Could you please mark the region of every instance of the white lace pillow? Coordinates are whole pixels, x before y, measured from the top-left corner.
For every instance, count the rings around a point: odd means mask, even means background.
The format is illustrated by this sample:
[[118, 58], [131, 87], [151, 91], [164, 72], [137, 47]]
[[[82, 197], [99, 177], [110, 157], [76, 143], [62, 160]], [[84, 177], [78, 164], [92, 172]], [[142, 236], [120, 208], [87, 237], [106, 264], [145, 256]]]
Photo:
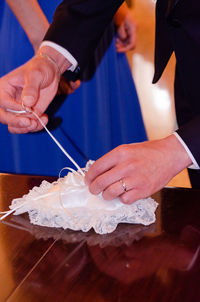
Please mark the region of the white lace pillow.
[[114, 231], [119, 223], [129, 223], [149, 225], [155, 222], [155, 211], [158, 204], [151, 198], [139, 200], [130, 205], [126, 205], [120, 202], [118, 198], [111, 201], [106, 201], [102, 198], [101, 194], [97, 196], [91, 194], [84, 182], [84, 176], [78, 172], [75, 171], [69, 172], [67, 176], [58, 179], [58, 181], [51, 183], [43, 181], [39, 187], [35, 187], [26, 195], [21, 198], [15, 199], [12, 202], [10, 209], [17, 215], [28, 212], [31, 223], [43, 226], [67, 229], [76, 230], [81, 230], [86, 232], [93, 228], [96, 233], [103, 234], [110, 233]]

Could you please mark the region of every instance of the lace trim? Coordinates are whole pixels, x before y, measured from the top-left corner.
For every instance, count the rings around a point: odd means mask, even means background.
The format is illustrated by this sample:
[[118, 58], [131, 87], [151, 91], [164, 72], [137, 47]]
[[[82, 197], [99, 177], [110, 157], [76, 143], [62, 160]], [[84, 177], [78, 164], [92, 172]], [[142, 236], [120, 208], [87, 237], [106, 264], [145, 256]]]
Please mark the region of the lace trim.
[[[38, 225], [59, 228], [75, 230], [81, 230], [85, 232], [89, 231], [93, 227], [95, 232], [101, 234], [109, 233], [114, 231], [119, 223], [129, 223], [149, 225], [155, 222], [155, 211], [158, 204], [151, 198], [139, 200], [130, 205], [123, 205], [119, 208], [115, 210], [93, 209], [85, 207], [76, 207], [64, 210], [62, 205], [58, 208], [51, 207], [43, 202], [43, 197], [49, 195], [48, 191], [53, 186], [61, 181], [60, 178], [58, 181], [51, 184], [46, 181], [42, 182], [40, 187], [35, 187], [26, 195], [21, 198], [15, 199], [10, 207], [11, 210], [15, 212], [14, 215], [18, 215], [23, 213], [28, 212], [31, 223]], [[51, 195], [56, 194], [53, 191]]]

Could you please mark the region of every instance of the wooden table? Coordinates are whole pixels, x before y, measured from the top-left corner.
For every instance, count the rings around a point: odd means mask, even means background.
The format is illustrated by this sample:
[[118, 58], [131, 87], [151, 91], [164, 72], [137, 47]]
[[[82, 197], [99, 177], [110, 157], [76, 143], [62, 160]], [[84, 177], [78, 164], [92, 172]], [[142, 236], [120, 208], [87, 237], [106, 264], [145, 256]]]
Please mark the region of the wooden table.
[[[153, 196], [159, 204], [156, 214], [157, 218], [156, 223], [147, 227], [139, 225], [120, 225], [115, 232], [107, 235], [98, 235], [91, 231], [87, 233], [68, 231], [30, 225], [27, 215], [13, 216], [8, 217], [0, 226], [0, 262], [1, 266], [0, 283], [0, 302], [9, 301], [16, 302], [49, 301], [98, 302], [102, 301], [154, 302], [200, 302], [200, 191], [191, 189], [171, 188], [165, 188]], [[43, 177], [0, 174], [0, 210], [7, 210], [12, 198], [20, 197], [35, 185], [39, 185]], [[55, 179], [44, 177], [51, 181]]]

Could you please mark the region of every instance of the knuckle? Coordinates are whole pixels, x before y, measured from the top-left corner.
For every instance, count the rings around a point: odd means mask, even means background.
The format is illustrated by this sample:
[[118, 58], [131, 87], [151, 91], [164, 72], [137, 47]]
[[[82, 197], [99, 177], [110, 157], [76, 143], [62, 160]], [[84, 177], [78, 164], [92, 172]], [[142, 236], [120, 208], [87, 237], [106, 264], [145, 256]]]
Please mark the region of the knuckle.
[[89, 185], [91, 184], [93, 177], [91, 171], [90, 170], [86, 173], [85, 178], [85, 183]]
[[93, 194], [98, 194], [103, 191], [104, 187], [105, 189], [104, 183], [101, 177], [98, 177], [90, 186], [90, 192]]
[[131, 204], [137, 200], [139, 199], [138, 192], [134, 190], [132, 190], [120, 196], [121, 203], [122, 201], [125, 204]]
[[22, 129], [16, 127], [8, 126], [8, 131], [13, 134], [23, 134], [27, 133], [27, 130], [22, 128]]
[[129, 199], [127, 194], [124, 194], [120, 196], [120, 200], [121, 202], [126, 204], [130, 203]]
[[127, 154], [129, 150], [128, 145], [124, 144], [119, 146], [116, 148], [116, 150], [118, 154], [120, 159], [122, 159], [126, 158]]
[[111, 200], [115, 198], [116, 196], [116, 190], [114, 190], [114, 189], [111, 185], [110, 187], [106, 189], [103, 193], [103, 195], [104, 199], [109, 200]]
[[132, 174], [136, 172], [137, 168], [137, 163], [136, 165], [135, 161], [128, 161], [126, 164], [126, 169], [127, 173], [131, 176]]
[[104, 199], [105, 200], [110, 200], [111, 199], [109, 193], [106, 191], [105, 190], [102, 194], [102, 196]]
[[110, 196], [115, 196], [116, 194], [116, 188], [115, 190], [114, 186], [110, 186], [108, 189], [108, 191]]
[[89, 190], [91, 194], [97, 195], [98, 193], [94, 185], [92, 183], [89, 187]]
[[91, 184], [94, 180], [95, 181], [96, 178], [98, 174], [97, 170], [92, 167], [90, 167], [85, 176], [85, 180], [87, 184]]
[[15, 133], [15, 129], [12, 127], [8, 126], [8, 131], [13, 134]]
[[39, 65], [36, 69], [36, 66], [32, 65], [32, 68], [29, 68], [26, 73], [25, 76], [26, 80], [32, 81], [34, 78], [34, 81], [39, 79], [41, 76], [41, 70], [39, 69]]
[[102, 168], [101, 170], [101, 165], [97, 162], [96, 162], [92, 165], [91, 170], [95, 171], [95, 173], [97, 176], [101, 174], [102, 170], [101, 172]]
[[101, 177], [97, 178], [97, 180], [95, 182], [95, 184], [98, 189], [98, 191], [101, 191], [99, 192], [103, 191], [104, 187], [105, 188], [103, 179]]

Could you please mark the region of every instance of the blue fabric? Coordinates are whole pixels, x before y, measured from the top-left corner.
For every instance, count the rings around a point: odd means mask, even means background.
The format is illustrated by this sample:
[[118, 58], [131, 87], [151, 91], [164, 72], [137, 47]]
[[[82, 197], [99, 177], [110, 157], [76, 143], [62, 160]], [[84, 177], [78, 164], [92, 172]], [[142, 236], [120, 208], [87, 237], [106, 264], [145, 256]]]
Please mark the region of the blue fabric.
[[[117, 54], [115, 50], [114, 27], [111, 25], [105, 34], [96, 52], [83, 76], [83, 80], [80, 88], [74, 93], [65, 98], [57, 97], [53, 102], [48, 110], [50, 117], [50, 122], [48, 126], [54, 135], [80, 166], [84, 166], [88, 159], [96, 159], [120, 144], [138, 142], [146, 140], [146, 136], [137, 95], [126, 57], [124, 54]], [[51, 175], [58, 176], [59, 171], [65, 166], [72, 166], [72, 165], [51, 139], [46, 132], [42, 131], [38, 133], [18, 135], [9, 134], [6, 125], [0, 125], [0, 139], [1, 143], [0, 156], [0, 172], [6, 172], [28, 174]], [[5, 2], [1, 0], [0, 5], [0, 74], [1, 76], [27, 61], [33, 54], [32, 48], [24, 32], [11, 11]], [[40, 1], [41, 6], [49, 20], [51, 21], [53, 12], [60, 1], [55, 0], [53, 1]], [[96, 68], [95, 75], [92, 74]]]

